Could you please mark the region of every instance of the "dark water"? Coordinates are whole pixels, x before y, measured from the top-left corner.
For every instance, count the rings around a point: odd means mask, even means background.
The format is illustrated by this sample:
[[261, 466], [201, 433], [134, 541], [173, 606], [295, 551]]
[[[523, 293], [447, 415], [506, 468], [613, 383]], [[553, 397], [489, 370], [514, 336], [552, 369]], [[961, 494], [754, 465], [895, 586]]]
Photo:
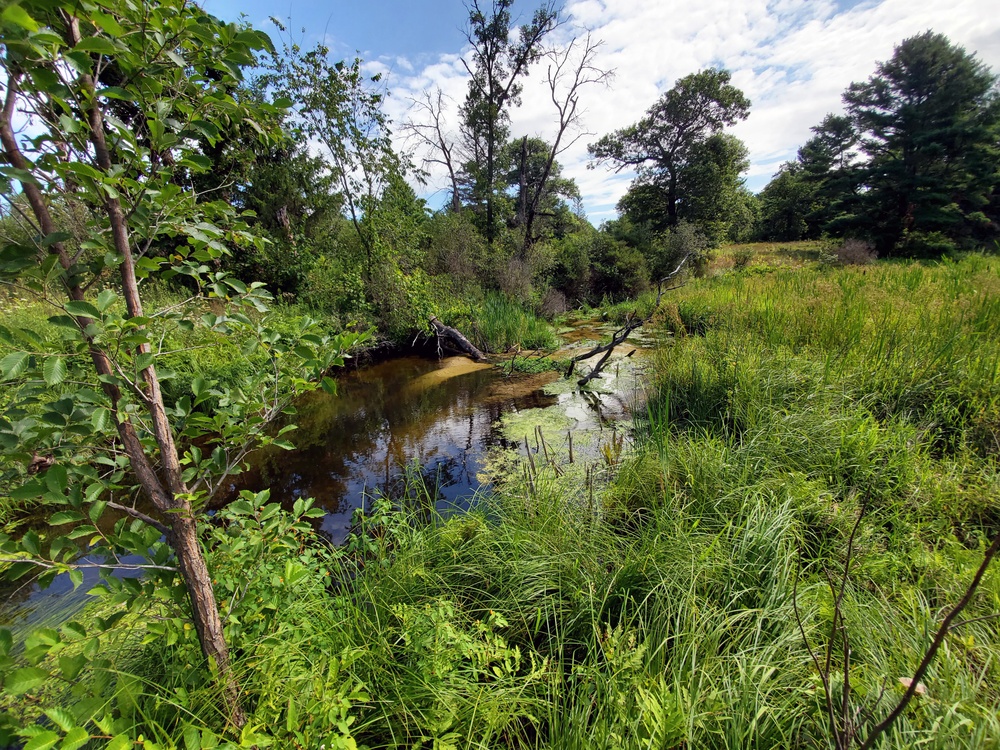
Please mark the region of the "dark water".
[[345, 539], [353, 511], [376, 495], [398, 497], [417, 482], [426, 490], [439, 512], [465, 507], [480, 487], [485, 450], [502, 439], [495, 426], [504, 412], [551, 405], [556, 400], [538, 389], [555, 375], [505, 377], [500, 369], [457, 357], [440, 360], [411, 356], [397, 358], [341, 376], [336, 397], [320, 391], [308, 395], [298, 406], [294, 420], [299, 429], [289, 435], [297, 450], [268, 449], [250, 458], [254, 468], [235, 479], [219, 502], [230, 499], [239, 489], [270, 490], [272, 499], [290, 504], [297, 497], [311, 497], [327, 512], [320, 529], [336, 544]]
[[[417, 481], [440, 513], [466, 507], [482, 485], [480, 476], [487, 448], [503, 440], [495, 426], [503, 413], [551, 405], [556, 399], [541, 392], [541, 386], [557, 375], [505, 377], [501, 369], [457, 357], [440, 360], [409, 355], [340, 375], [336, 397], [318, 390], [302, 400], [293, 419], [299, 428], [288, 435], [298, 450], [265, 450], [251, 456], [251, 470], [235, 477], [228, 490], [214, 500], [221, 505], [243, 489], [258, 491], [270, 488], [271, 498], [289, 505], [298, 497], [313, 497], [327, 512], [319, 527], [336, 544], [345, 538], [354, 509], [371, 502], [376, 493], [397, 498]], [[99, 578], [95, 569], [86, 569], [84, 584], [74, 592], [67, 575], [58, 576], [51, 587], [41, 590], [29, 582], [0, 590], [0, 625], [20, 631], [43, 625], [54, 626], [70, 617], [90, 600], [86, 593]]]

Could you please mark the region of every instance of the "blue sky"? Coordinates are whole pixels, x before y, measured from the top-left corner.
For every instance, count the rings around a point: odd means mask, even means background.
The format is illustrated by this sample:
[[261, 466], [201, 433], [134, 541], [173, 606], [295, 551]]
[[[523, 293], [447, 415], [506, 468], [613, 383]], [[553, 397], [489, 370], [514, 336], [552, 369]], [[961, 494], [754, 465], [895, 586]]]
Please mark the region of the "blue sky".
[[[563, 15], [568, 21], [551, 42], [562, 45], [586, 29], [604, 42], [596, 63], [616, 73], [609, 87], [581, 91], [584, 112], [576, 145], [561, 156], [565, 172], [580, 184], [587, 213], [595, 223], [614, 216], [614, 206], [631, 177], [587, 167], [586, 144], [602, 134], [634, 122], [653, 101], [679, 77], [709, 66], [725, 66], [753, 103], [751, 116], [733, 130], [749, 146], [752, 163], [745, 180], [753, 191], [763, 187], [780, 164], [790, 158], [826, 113], [840, 110], [840, 94], [853, 81], [868, 78], [878, 60], [888, 59], [899, 41], [930, 29], [943, 33], [1000, 71], [1000, 16], [990, 0], [725, 0], [564, 0]], [[203, 0], [206, 9], [222, 18], [236, 20], [242, 12], [252, 24], [276, 36], [269, 15], [286, 20], [296, 40], [307, 46], [324, 40], [337, 56], [352, 57], [358, 50], [372, 72], [384, 72], [392, 95], [387, 105], [391, 118], [398, 123], [414, 116], [410, 103], [428, 90], [440, 88], [451, 103], [450, 121], [467, 88], [461, 58], [467, 53], [463, 31], [467, 13], [461, 0], [378, 0], [314, 3], [301, 0]], [[513, 114], [512, 133], [549, 136], [553, 128], [553, 111], [542, 69], [533, 72], [526, 83], [522, 107]], [[423, 192], [435, 206], [442, 201], [443, 176], [432, 171], [431, 183]], [[517, 0], [514, 12], [526, 20], [538, 3]]]

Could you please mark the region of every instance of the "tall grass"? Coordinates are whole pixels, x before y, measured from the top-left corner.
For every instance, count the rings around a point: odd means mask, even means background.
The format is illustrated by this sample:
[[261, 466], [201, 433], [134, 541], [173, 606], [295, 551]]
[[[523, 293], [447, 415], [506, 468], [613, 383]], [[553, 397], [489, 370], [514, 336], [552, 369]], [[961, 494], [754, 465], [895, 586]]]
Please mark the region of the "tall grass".
[[[851, 646], [850, 679], [861, 728], [872, 726], [900, 696], [945, 609], [957, 601], [981, 558], [984, 538], [997, 530], [1000, 319], [1000, 260], [973, 257], [933, 267], [896, 265], [724, 277], [692, 283], [656, 322], [675, 335], [652, 361], [648, 416], [637, 425], [636, 448], [620, 466], [606, 468], [606, 488], [593, 504], [575, 463], [561, 475], [543, 466], [530, 482], [515, 471], [467, 515], [420, 525], [379, 509], [366, 526], [365, 556], [320, 556], [310, 575], [261, 628], [233, 638], [252, 724], [268, 728], [281, 742], [332, 746], [343, 720], [358, 744], [370, 747], [505, 748], [831, 748], [820, 680], [808, 648], [825, 649], [833, 618], [833, 598], [825, 580], [843, 571], [847, 536], [865, 502], [843, 609]], [[1000, 638], [994, 616], [1000, 609], [1000, 571], [993, 570], [933, 664], [922, 694], [880, 742], [879, 748], [1000, 748]], [[184, 710], [217, 729], [221, 720], [211, 715], [189, 687]]]
[[550, 325], [514, 300], [503, 294], [494, 292], [487, 294], [472, 325], [472, 339], [488, 352], [503, 352], [514, 346], [519, 345], [527, 349], [541, 349], [550, 350], [556, 347], [557, 339]]

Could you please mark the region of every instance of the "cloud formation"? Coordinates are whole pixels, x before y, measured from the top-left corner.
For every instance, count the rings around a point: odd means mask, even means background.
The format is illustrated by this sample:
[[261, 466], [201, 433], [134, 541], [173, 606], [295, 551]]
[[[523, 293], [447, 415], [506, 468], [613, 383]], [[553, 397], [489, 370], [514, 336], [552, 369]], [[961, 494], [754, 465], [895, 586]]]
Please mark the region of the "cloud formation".
[[[754, 102], [750, 117], [732, 131], [748, 145], [752, 164], [746, 179], [750, 189], [759, 190], [782, 163], [790, 159], [827, 112], [841, 111], [841, 94], [852, 81], [864, 80], [873, 73], [876, 62], [890, 58], [897, 43], [929, 29], [942, 33], [1000, 72], [1000, 19], [990, 1], [960, 0], [944, 5], [938, 0], [886, 0], [853, 4], [826, 0], [703, 0], [697, 3], [657, 0], [569, 0], [564, 9], [569, 22], [558, 30], [559, 42], [587, 28], [604, 43], [595, 64], [616, 71], [611, 86], [582, 91], [583, 129], [594, 135], [582, 138], [561, 157], [565, 175], [577, 179], [588, 215], [595, 223], [614, 216], [614, 205], [627, 187], [631, 176], [614, 174], [602, 167], [587, 170], [586, 144], [608, 132], [635, 122], [662, 92], [670, 88], [678, 78], [706, 67], [722, 66], [733, 72], [733, 82]], [[390, 74], [390, 114], [397, 123], [405, 120], [409, 100], [438, 87], [452, 100], [451, 122], [457, 124], [457, 107], [465, 97], [467, 75], [460, 59], [466, 49], [445, 55], [422, 67], [400, 59], [375, 61]], [[545, 81], [544, 68], [536, 67], [525, 81], [522, 106], [512, 113], [512, 133], [551, 137], [557, 120]], [[425, 194], [444, 187], [440, 174], [432, 173]]]

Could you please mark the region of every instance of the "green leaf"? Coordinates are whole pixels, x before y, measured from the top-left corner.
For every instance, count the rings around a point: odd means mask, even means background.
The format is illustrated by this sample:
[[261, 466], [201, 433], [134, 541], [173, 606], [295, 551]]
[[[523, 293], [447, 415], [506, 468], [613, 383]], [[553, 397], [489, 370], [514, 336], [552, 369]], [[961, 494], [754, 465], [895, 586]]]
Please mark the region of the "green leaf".
[[89, 19], [99, 28], [112, 37], [120, 37], [124, 35], [124, 30], [114, 17], [108, 14], [96, 11], [91, 11], [88, 15]]
[[95, 409], [91, 417], [91, 423], [95, 431], [102, 432], [106, 429], [110, 420], [110, 410], [101, 406], [100, 408]]
[[30, 357], [26, 352], [14, 352], [4, 357], [0, 362], [0, 372], [2, 372], [4, 379], [14, 379], [20, 377], [26, 370], [28, 366]]
[[97, 93], [98, 96], [102, 96], [108, 98], [129, 101], [134, 100], [134, 95], [121, 87], [110, 86], [100, 89]]
[[53, 232], [45, 236], [40, 243], [44, 248], [59, 242], [64, 242], [72, 239], [72, 234], [62, 231], [57, 232]]
[[133, 741], [126, 734], [119, 734], [112, 739], [105, 747], [105, 750], [130, 750], [133, 746]]
[[150, 353], [144, 353], [139, 355], [135, 359], [136, 368], [140, 371], [144, 370], [154, 364], [155, 359], [154, 355]]
[[76, 726], [76, 722], [74, 718], [69, 712], [64, 709], [56, 707], [43, 711], [50, 720], [64, 732], [68, 732]]
[[4, 682], [4, 690], [15, 695], [20, 695], [41, 685], [48, 679], [49, 674], [46, 670], [36, 667], [28, 667], [15, 670], [9, 674]]
[[18, 4], [12, 4], [3, 11], [2, 16], [4, 20], [17, 25], [31, 32], [35, 32], [39, 30], [39, 24]]
[[59, 356], [47, 357], [43, 365], [43, 376], [46, 384], [52, 387], [62, 383], [67, 374], [67, 368], [64, 357]]
[[61, 511], [52, 515], [49, 521], [49, 526], [56, 526], [68, 523], [78, 522], [84, 519], [84, 515], [77, 511]]
[[46, 730], [34, 735], [28, 743], [24, 745], [23, 750], [47, 750], [55, 746], [59, 741], [59, 734], [50, 730]]
[[111, 289], [105, 289], [98, 294], [97, 305], [97, 309], [103, 313], [112, 305], [117, 298], [117, 294]]
[[10, 652], [13, 646], [12, 634], [9, 629], [3, 628], [5, 629], [0, 629], [0, 656], [7, 656]]
[[321, 380], [321, 386], [324, 391], [333, 396], [337, 396], [337, 385], [336, 381], [331, 378], [327, 376]]
[[66, 468], [59, 464], [55, 464], [47, 470], [44, 476], [44, 481], [47, 488], [52, 492], [60, 494], [64, 493], [68, 487], [68, 474]]
[[88, 732], [82, 727], [75, 727], [66, 734], [60, 747], [59, 750], [77, 750], [89, 742], [90, 736]]
[[66, 303], [65, 308], [68, 313], [72, 315], [89, 317], [99, 319], [101, 316], [99, 311], [91, 302], [74, 300]]
[[76, 568], [68, 570], [68, 575], [75, 591], [83, 582], [84, 576], [82, 571]]
[[78, 676], [87, 662], [86, 654], [80, 653], [73, 656], [63, 655], [59, 655], [59, 665], [65, 679], [72, 680]]
[[94, 502], [89, 511], [88, 515], [92, 522], [96, 525], [107, 506], [107, 500], [101, 500], [100, 501]]
[[94, 37], [88, 37], [80, 41], [73, 49], [78, 52], [98, 53], [104, 55], [114, 55], [119, 51], [114, 44], [109, 40], [104, 37]]
[[21, 541], [22, 547], [30, 554], [38, 557], [41, 553], [40, 543], [38, 535], [35, 530], [30, 530], [24, 534]]
[[195, 170], [201, 172], [206, 171], [212, 168], [213, 164], [212, 159], [200, 154], [190, 154], [180, 161], [181, 164], [191, 167]]

